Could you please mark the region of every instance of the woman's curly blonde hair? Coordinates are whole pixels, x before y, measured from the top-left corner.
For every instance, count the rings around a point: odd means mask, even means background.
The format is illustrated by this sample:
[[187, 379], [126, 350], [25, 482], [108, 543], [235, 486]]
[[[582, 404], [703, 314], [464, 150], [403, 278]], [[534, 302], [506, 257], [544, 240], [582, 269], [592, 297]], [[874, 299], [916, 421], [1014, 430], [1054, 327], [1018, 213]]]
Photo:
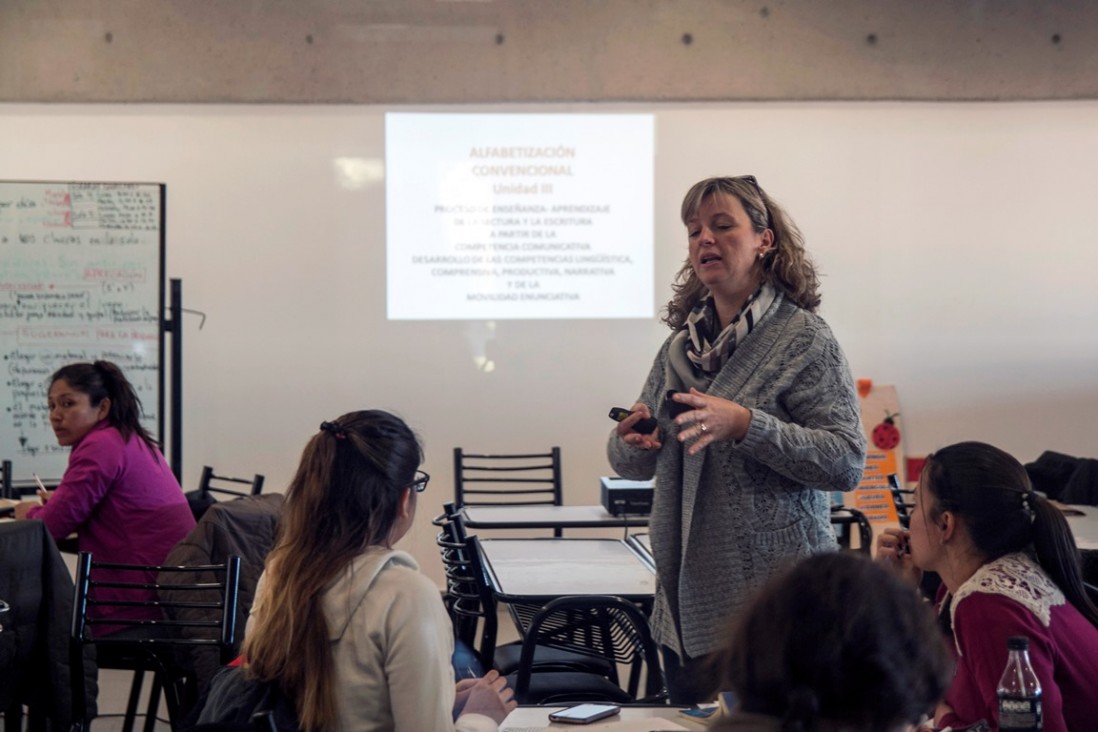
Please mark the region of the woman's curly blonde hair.
[[[696, 183], [685, 195], [681, 209], [681, 218], [684, 224], [696, 215], [703, 202], [711, 196], [720, 193], [733, 196], [741, 202], [757, 234], [769, 229], [773, 232], [773, 244], [762, 260], [763, 276], [797, 305], [814, 313], [821, 302], [818, 272], [805, 250], [803, 236], [789, 215], [763, 191], [753, 176], [710, 178]], [[673, 296], [666, 306], [663, 320], [673, 331], [682, 328], [689, 313], [705, 296], [709, 290], [698, 279], [688, 258], [678, 273], [672, 285]]]

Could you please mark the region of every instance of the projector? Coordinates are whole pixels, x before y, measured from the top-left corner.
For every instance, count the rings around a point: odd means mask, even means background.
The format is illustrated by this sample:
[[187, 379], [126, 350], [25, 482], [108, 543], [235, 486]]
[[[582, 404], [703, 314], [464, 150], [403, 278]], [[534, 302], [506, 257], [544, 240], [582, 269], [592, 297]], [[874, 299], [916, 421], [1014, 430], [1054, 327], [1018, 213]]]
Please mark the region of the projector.
[[651, 512], [654, 481], [637, 481], [615, 476], [604, 476], [600, 478], [601, 490], [601, 503], [611, 515], [616, 516], [636, 515], [647, 516]]

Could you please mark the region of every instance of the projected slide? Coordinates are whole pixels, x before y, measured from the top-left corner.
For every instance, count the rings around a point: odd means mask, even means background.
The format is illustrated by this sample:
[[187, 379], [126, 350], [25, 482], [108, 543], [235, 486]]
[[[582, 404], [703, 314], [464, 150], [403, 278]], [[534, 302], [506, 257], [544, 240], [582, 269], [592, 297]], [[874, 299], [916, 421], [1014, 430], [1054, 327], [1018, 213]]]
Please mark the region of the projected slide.
[[394, 113], [386, 115], [387, 310], [389, 319], [517, 319], [648, 318], [653, 316], [653, 119], [651, 115], [493, 114], [430, 114]]

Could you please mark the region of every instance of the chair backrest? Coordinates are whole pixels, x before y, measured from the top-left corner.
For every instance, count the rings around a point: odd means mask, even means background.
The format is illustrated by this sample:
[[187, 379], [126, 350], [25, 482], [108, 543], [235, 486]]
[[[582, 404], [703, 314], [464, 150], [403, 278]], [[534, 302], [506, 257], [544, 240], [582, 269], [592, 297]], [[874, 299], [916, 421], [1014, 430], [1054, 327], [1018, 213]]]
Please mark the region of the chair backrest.
[[[220, 648], [223, 664], [231, 660], [236, 636], [236, 611], [240, 557], [230, 557], [224, 564], [186, 567], [95, 562], [91, 553], [81, 551], [77, 560], [72, 619], [69, 636], [74, 728], [87, 729], [89, 723], [85, 689], [84, 646], [94, 643], [99, 652], [101, 668], [105, 651], [113, 661], [111, 667], [154, 670], [167, 679], [176, 676], [176, 650], [186, 646], [210, 646]], [[167, 572], [218, 572], [219, 580], [165, 585], [155, 580]], [[167, 611], [172, 608], [215, 608], [220, 612], [214, 619], [198, 621], [169, 619]], [[165, 697], [173, 724], [178, 721], [182, 703], [173, 684], [164, 683]]]
[[206, 495], [214, 493], [236, 497], [255, 496], [261, 493], [265, 479], [263, 475], [257, 473], [251, 478], [240, 478], [220, 475], [216, 474], [211, 466], [204, 466], [199, 486], [199, 491]]
[[525, 629], [522, 654], [515, 682], [515, 698], [520, 704], [525, 703], [529, 692], [536, 646], [542, 645], [607, 659], [612, 662], [613, 674], [611, 680], [620, 685], [616, 671], [618, 665], [630, 666], [629, 682], [621, 688], [632, 698], [640, 701], [640, 680], [643, 671], [645, 682], [644, 698], [659, 698], [664, 687], [658, 652], [647, 619], [637, 606], [621, 598], [612, 596], [560, 597], [548, 603], [535, 614]]
[[520, 454], [472, 454], [457, 446], [454, 450], [455, 502], [458, 508], [467, 505], [562, 505], [561, 453], [559, 447], [552, 447], [548, 452]]
[[[831, 506], [831, 521], [840, 545], [843, 549], [854, 549], [870, 555], [873, 532], [871, 524], [863, 512], [851, 507], [836, 504]], [[859, 532], [859, 541], [857, 547], [852, 546], [853, 529], [856, 525]]]
[[897, 474], [888, 474], [888, 480], [889, 488], [896, 511], [899, 522], [903, 528], [908, 529], [910, 521], [910, 511], [913, 507], [913, 500], [914, 490], [902, 488]]
[[474, 650], [483, 668], [492, 668], [498, 630], [498, 619], [495, 600], [487, 586], [483, 571], [476, 536], [466, 536], [459, 513], [453, 510], [453, 504], [446, 504], [443, 515], [432, 521], [441, 528], [436, 537], [446, 578], [446, 604], [454, 626], [455, 641], [463, 643]]
[[9, 499], [17, 498], [14, 494], [12, 472], [13, 469], [11, 460], [4, 460], [0, 462], [0, 498]]

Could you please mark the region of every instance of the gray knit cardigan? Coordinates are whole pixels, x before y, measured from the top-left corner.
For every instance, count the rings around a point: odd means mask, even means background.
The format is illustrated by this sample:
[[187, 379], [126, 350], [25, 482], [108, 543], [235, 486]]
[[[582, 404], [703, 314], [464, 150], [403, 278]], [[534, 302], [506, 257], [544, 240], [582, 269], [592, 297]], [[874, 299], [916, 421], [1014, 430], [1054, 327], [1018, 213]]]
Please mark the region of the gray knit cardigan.
[[752, 411], [751, 425], [743, 441], [712, 443], [697, 455], [687, 456], [664, 402], [665, 390], [678, 387], [667, 361], [674, 334], [661, 347], [639, 400], [648, 405], [658, 419], [662, 448], [648, 451], [627, 444], [611, 432], [607, 457], [614, 470], [625, 478], [644, 480], [655, 478], [656, 486], [649, 532], [659, 577], [652, 622], [657, 641], [692, 659], [723, 647], [731, 619], [767, 579], [793, 560], [837, 547], [829, 520], [830, 491], [851, 491], [862, 478], [866, 447], [854, 385], [846, 359], [825, 321], [779, 295], [759, 324], [738, 346], [706, 392], [738, 403]]

